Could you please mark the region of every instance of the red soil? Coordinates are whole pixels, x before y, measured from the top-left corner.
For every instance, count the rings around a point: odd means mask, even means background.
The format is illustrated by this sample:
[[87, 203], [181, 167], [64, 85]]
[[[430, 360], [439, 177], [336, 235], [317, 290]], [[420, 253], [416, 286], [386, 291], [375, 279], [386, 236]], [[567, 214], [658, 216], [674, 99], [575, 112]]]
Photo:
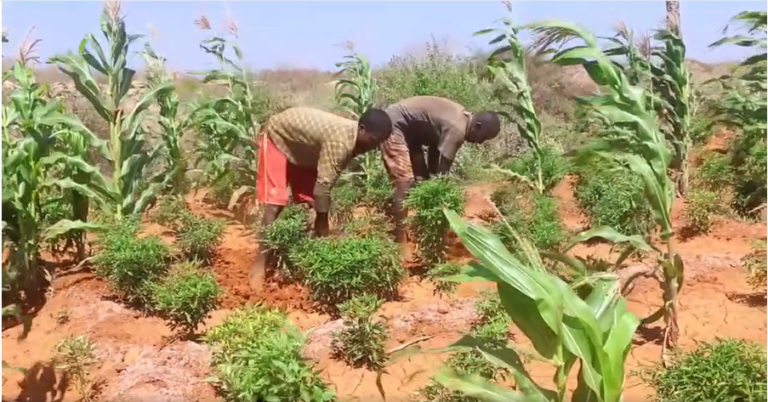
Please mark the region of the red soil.
[[[203, 380], [210, 376], [208, 349], [192, 342], [168, 342], [170, 332], [159, 319], [146, 317], [104, 298], [110, 293], [106, 285], [88, 272], [63, 272], [54, 281], [52, 294], [34, 319], [32, 330], [26, 340], [18, 340], [21, 329], [19, 325], [3, 332], [3, 360], [12, 366], [29, 368], [27, 375], [5, 370], [3, 374], [2, 400], [37, 401], [76, 401], [80, 396], [51, 366], [52, 347], [68, 335], [88, 335], [98, 346], [99, 364], [91, 370], [91, 378], [99, 386], [98, 400], [135, 399], [166, 401], [209, 401], [218, 400], [212, 387]], [[731, 337], [762, 342], [766, 339], [766, 295], [755, 295], [747, 285], [738, 260], [750, 251], [750, 242], [766, 240], [766, 223], [748, 223], [721, 219], [709, 235], [680, 242], [678, 248], [686, 263], [686, 284], [681, 294], [680, 311], [681, 345], [687, 349], [695, 347], [697, 342], [710, 341], [717, 337]], [[379, 400], [375, 373], [360, 369], [352, 369], [328, 356], [329, 335], [336, 324], [327, 317], [313, 312], [305, 291], [296, 285], [282, 286], [272, 283], [263, 295], [252, 294], [248, 287], [248, 272], [254, 260], [256, 237], [245, 226], [233, 222], [228, 228], [213, 269], [225, 293], [221, 301], [223, 309], [214, 313], [207, 323], [208, 327], [218, 324], [233, 308], [256, 302], [287, 309], [293, 322], [304, 330], [314, 329], [306, 352], [343, 400]], [[420, 344], [426, 348], [446, 346], [467, 330], [472, 314], [472, 299], [480, 289], [494, 288], [492, 284], [463, 284], [453, 299], [442, 300], [433, 295], [431, 285], [412, 277], [401, 286], [402, 301], [386, 303], [381, 312], [390, 320], [390, 349], [425, 335], [430, 338]], [[394, 364], [382, 380], [389, 400], [402, 400], [425, 383], [439, 368], [444, 356], [418, 356]], [[657, 324], [639, 333], [627, 365], [627, 374], [652, 365], [659, 360], [661, 326]], [[628, 297], [629, 308], [640, 317], [661, 306], [661, 292], [656, 281], [642, 278]], [[468, 188], [467, 220], [480, 223], [492, 213], [485, 199], [494, 189], [490, 184]], [[585, 225], [574, 203], [569, 181], [564, 181], [553, 193], [560, 201], [561, 213], [570, 231], [578, 231]], [[634, 377], [629, 377], [625, 401], [639, 401], [651, 393]], [[202, 213], [230, 218], [230, 214], [204, 207], [199, 197], [190, 197], [191, 208]], [[471, 258], [455, 238], [450, 259], [464, 261]], [[551, 369], [533, 366], [532, 373], [544, 385], [550, 383]], [[578, 253], [607, 255], [607, 246], [579, 247]], [[511, 333], [524, 349], [529, 343], [514, 327]], [[148, 224], [147, 232], [164, 235], [163, 228]], [[674, 216], [677, 221], [680, 207], [678, 203]]]

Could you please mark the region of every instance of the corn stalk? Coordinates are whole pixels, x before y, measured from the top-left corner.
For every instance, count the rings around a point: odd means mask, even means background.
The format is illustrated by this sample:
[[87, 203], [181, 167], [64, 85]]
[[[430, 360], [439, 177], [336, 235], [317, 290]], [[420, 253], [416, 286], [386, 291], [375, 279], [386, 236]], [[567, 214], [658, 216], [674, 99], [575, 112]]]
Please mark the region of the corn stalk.
[[[189, 189], [187, 185], [187, 158], [182, 154], [181, 142], [184, 131], [190, 126], [191, 122], [189, 116], [179, 116], [179, 98], [175, 91], [159, 92], [156, 99], [159, 108], [158, 124], [161, 128], [161, 139], [164, 145], [160, 158], [165, 161], [164, 172], [163, 190], [172, 195], [185, 195]], [[172, 78], [168, 73], [165, 66], [165, 59], [157, 55], [148, 42], [142, 55], [147, 65], [147, 74], [146, 87], [149, 91], [167, 84], [174, 85]]]
[[[219, 69], [196, 73], [204, 77], [203, 83], [224, 83], [229, 95], [224, 97], [205, 101], [196, 105], [193, 112], [193, 124], [201, 134], [202, 141], [196, 146], [197, 160], [206, 162], [204, 178], [211, 186], [223, 180], [229, 175], [234, 175], [236, 180], [247, 182], [234, 191], [229, 202], [228, 209], [232, 209], [244, 195], [255, 196], [257, 175], [257, 159], [255, 140], [264, 116], [260, 116], [260, 105], [255, 102], [254, 92], [251, 75], [243, 58], [242, 51], [236, 42], [231, 43], [234, 59], [226, 55], [228, 40], [217, 36], [202, 42], [200, 48], [206, 53], [215, 57], [220, 65]], [[227, 25], [227, 30], [232, 38], [236, 40], [238, 34], [237, 25], [230, 21]], [[203, 30], [210, 30], [211, 26], [205, 16], [196, 22], [198, 27]]]
[[[500, 43], [505, 43], [494, 50], [488, 58], [486, 67], [497, 80], [504, 84], [508, 93], [513, 97], [513, 101], [502, 103], [513, 111], [520, 119], [514, 119], [509, 112], [499, 112], [510, 121], [517, 121], [518, 131], [532, 151], [535, 158], [534, 177], [529, 177], [507, 170], [497, 168], [493, 170], [499, 170], [526, 183], [538, 193], [543, 195], [545, 188], [542, 172], [541, 124], [534, 106], [531, 88], [527, 82], [526, 59], [526, 49], [519, 37], [519, 27], [513, 24], [511, 18], [503, 18], [498, 21], [502, 27], [497, 29], [487, 29], [476, 32], [474, 36], [492, 34], [497, 35], [488, 43], [492, 45]], [[511, 6], [508, 1], [504, 3], [511, 15]]]
[[[565, 402], [568, 394], [567, 383], [570, 372], [579, 363], [578, 381], [571, 393], [571, 401], [591, 401], [614, 402], [621, 401], [625, 378], [624, 365], [639, 321], [629, 312], [621, 295], [619, 278], [613, 274], [601, 274], [570, 285], [548, 271], [535, 248], [524, 239], [519, 239], [525, 262], [519, 260], [503, 246], [502, 242], [485, 228], [468, 224], [452, 211], [445, 211], [451, 227], [477, 260], [461, 275], [446, 279], [454, 281], [492, 281], [496, 283], [502, 305], [515, 324], [530, 341], [540, 359], [555, 366], [554, 389], [547, 389], [536, 383], [525, 368], [521, 352], [510, 346], [492, 347], [470, 336], [466, 336], [447, 349], [430, 351], [436, 353], [459, 350], [475, 350], [490, 362], [511, 372], [515, 380], [516, 390], [512, 391], [493, 384], [475, 374], [463, 375], [449, 371], [441, 374], [435, 379], [446, 387], [482, 401], [542, 401]], [[569, 262], [577, 260], [560, 254], [559, 260]], [[415, 348], [402, 354], [412, 354]]]
[[74, 150], [92, 147], [107, 152], [104, 143], [98, 139], [74, 117], [65, 115], [63, 107], [59, 103], [47, 101], [47, 87], [35, 83], [33, 70], [18, 62], [13, 69], [13, 77], [19, 87], [11, 93], [9, 104], [3, 105], [2, 112], [3, 222], [4, 234], [11, 238], [10, 275], [20, 282], [20, 287], [10, 291], [33, 290], [40, 284], [44, 273], [39, 260], [41, 243], [73, 232], [100, 228], [83, 220], [79, 210], [74, 211], [74, 220], [62, 219], [46, 227], [42, 223], [45, 219], [43, 208], [45, 202], [61, 202], [48, 198], [53, 194], [74, 193], [103, 207], [105, 201], [110, 195], [107, 183], [96, 168], [88, 164], [82, 154]]
[[578, 39], [584, 44], [564, 49], [553, 55], [552, 62], [559, 65], [582, 65], [593, 81], [607, 90], [608, 94], [576, 99], [588, 104], [612, 125], [603, 130], [602, 137], [588, 147], [585, 151], [618, 163], [641, 177], [645, 185], [645, 195], [652, 209], [654, 219], [666, 248], [663, 252], [649, 245], [646, 247], [654, 250], [657, 262], [663, 277], [664, 305], [660, 310], [644, 320], [645, 325], [663, 316], [666, 324], [663, 351], [665, 358], [668, 348], [677, 346], [679, 331], [677, 321], [678, 294], [683, 284], [684, 272], [683, 261], [674, 249], [671, 210], [674, 197], [674, 183], [666, 176], [671, 160], [671, 153], [656, 122], [655, 114], [647, 103], [653, 98], [645, 90], [631, 84], [623, 72], [600, 48], [593, 34], [587, 30], [574, 24], [559, 22], [543, 22], [528, 26], [535, 34], [568, 39]]
[[[143, 123], [149, 108], [159, 97], [173, 90], [172, 83], [164, 83], [144, 93], [130, 111], [127, 111], [129, 94], [136, 71], [127, 67], [127, 60], [131, 45], [141, 36], [126, 34], [124, 18], [120, 14], [119, 2], [105, 3], [101, 18], [101, 28], [105, 41], [104, 46], [92, 34], [88, 34], [81, 42], [77, 53], [69, 53], [51, 58], [50, 63], [54, 64], [72, 79], [78, 92], [87, 99], [98, 115], [109, 124], [109, 152], [107, 157], [113, 168], [110, 190], [114, 204], [113, 213], [118, 217], [142, 213], [163, 188], [164, 175], [148, 176], [147, 167], [162, 154], [163, 143], [152, 146], [148, 143]], [[100, 86], [93, 75], [94, 71], [107, 77], [107, 87]], [[103, 51], [107, 46], [108, 52]]]
[[[339, 78], [335, 85], [334, 101], [338, 110], [347, 115], [357, 120], [369, 109], [373, 107], [373, 97], [377, 87], [372, 75], [372, 69], [367, 58], [354, 50], [353, 42], [346, 42], [345, 46], [350, 52], [344, 56], [344, 61], [335, 64], [340, 70], [335, 74]], [[386, 180], [386, 174], [381, 163], [381, 155], [379, 149], [364, 154], [358, 159], [352, 162], [351, 166], [342, 174], [341, 183], [359, 180], [357, 184], [365, 191], [382, 186]], [[363, 199], [369, 198], [363, 195]]]
[[692, 100], [691, 75], [685, 63], [686, 47], [675, 27], [668, 27], [657, 32], [654, 37], [664, 44], [663, 48], [654, 51], [654, 55], [661, 60], [660, 64], [651, 66], [654, 82], [654, 91], [658, 96], [661, 103], [662, 121], [668, 126], [665, 134], [673, 149], [672, 168], [676, 171], [677, 187], [683, 196], [687, 196], [689, 183], [690, 171], [689, 155], [693, 144], [690, 131], [691, 121], [691, 104]]

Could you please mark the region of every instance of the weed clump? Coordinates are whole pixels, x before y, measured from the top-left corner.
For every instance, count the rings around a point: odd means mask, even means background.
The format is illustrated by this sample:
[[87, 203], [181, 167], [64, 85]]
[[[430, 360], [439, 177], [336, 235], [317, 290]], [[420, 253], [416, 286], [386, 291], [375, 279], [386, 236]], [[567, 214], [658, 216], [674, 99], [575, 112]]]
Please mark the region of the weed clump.
[[70, 336], [59, 342], [55, 347], [56, 357], [56, 368], [65, 372], [71, 380], [82, 397], [83, 401], [89, 402], [92, 398], [92, 383], [88, 375], [88, 367], [96, 363], [97, 361], [95, 354], [96, 347], [87, 336], [77, 336], [79, 337]]
[[198, 262], [185, 262], [171, 268], [168, 275], [158, 282], [150, 285], [154, 312], [167, 321], [169, 327], [173, 330], [181, 329], [183, 334], [192, 335], [199, 326], [217, 306], [217, 299], [221, 292], [212, 274], [200, 270]]
[[679, 355], [668, 369], [659, 367], [641, 375], [656, 391], [656, 400], [667, 402], [720, 402], [765, 400], [768, 390], [766, 372], [766, 352], [760, 346], [737, 340], [719, 340], [713, 343], [704, 344], [696, 351]]
[[[544, 192], [547, 193], [553, 188], [568, 174], [570, 167], [567, 161], [551, 146], [544, 146], [541, 150], [541, 163], [542, 183], [544, 187]], [[536, 155], [532, 152], [527, 152], [521, 157], [510, 160], [507, 164], [506, 168], [515, 173], [527, 178], [535, 183], [537, 179], [536, 160]]]
[[139, 238], [139, 224], [137, 220], [127, 218], [116, 222], [101, 235], [96, 244], [98, 251], [93, 260], [97, 275], [105, 280], [130, 303], [134, 303], [143, 308], [151, 307], [151, 301], [148, 285], [158, 280], [166, 272], [171, 252], [168, 246], [163, 243], [159, 237], [155, 236]]
[[200, 261], [207, 264], [210, 263], [222, 239], [226, 225], [225, 221], [218, 219], [211, 219], [189, 212], [180, 215], [177, 227], [175, 231], [176, 237], [176, 245], [180, 250], [185, 259], [189, 261]]
[[496, 223], [493, 227], [494, 232], [509, 250], [519, 250], [517, 241], [510, 230], [510, 226], [519, 235], [530, 241], [540, 250], [553, 250], [560, 246], [567, 238], [567, 231], [558, 210], [555, 200], [547, 196], [534, 194], [530, 192], [517, 193], [509, 191], [509, 187], [498, 190], [492, 194], [491, 199], [498, 207], [506, 222]]
[[649, 235], [654, 227], [651, 209], [644, 195], [644, 185], [640, 177], [631, 171], [608, 161], [600, 160], [592, 160], [582, 165], [577, 167], [577, 181], [574, 195], [583, 213], [589, 218], [591, 227], [609, 226], [621, 233], [632, 234]]
[[431, 268], [426, 274], [427, 278], [434, 286], [434, 295], [452, 295], [458, 285], [456, 282], [441, 280], [443, 278], [454, 275], [457, 275], [461, 272], [462, 266], [456, 263], [442, 263], [444, 264], [439, 264]]
[[428, 267], [444, 262], [447, 249], [447, 236], [449, 228], [448, 222], [442, 209], [448, 209], [460, 214], [464, 213], [465, 203], [465, 195], [459, 183], [447, 177], [440, 177], [435, 179], [423, 182], [412, 188], [406, 200], [406, 207], [414, 212], [409, 219], [409, 226], [417, 245], [420, 261]]
[[331, 308], [352, 298], [363, 294], [374, 295], [385, 299], [393, 297], [397, 291], [397, 287], [404, 275], [397, 245], [389, 241], [371, 237], [363, 238], [341, 237], [343, 238], [324, 238], [306, 242], [290, 251], [290, 261], [300, 274], [304, 284], [309, 290], [312, 298], [323, 305]]
[[205, 341], [211, 345], [213, 351], [212, 366], [217, 376], [213, 380], [221, 389], [227, 400], [240, 402], [260, 400], [322, 402], [336, 401], [336, 396], [303, 358], [302, 351], [305, 341], [299, 331], [288, 321], [283, 313], [266, 309], [260, 306], [249, 306], [243, 310], [239, 310], [228, 316], [221, 325], [210, 330], [205, 337]]
[[309, 238], [308, 227], [309, 229], [309, 214], [307, 210], [301, 206], [297, 205], [288, 205], [283, 211], [277, 220], [270, 226], [259, 230], [261, 240], [265, 245], [270, 255], [270, 259], [274, 266], [290, 278], [295, 278], [297, 274], [290, 263], [289, 254], [292, 249], [301, 245]]
[[684, 219], [686, 223], [686, 228], [693, 234], [706, 234], [711, 230], [713, 216], [720, 212], [721, 198], [720, 194], [714, 191], [697, 189], [699, 190], [692, 190], [688, 196], [687, 205], [684, 214]]
[[360, 367], [364, 366], [371, 370], [377, 370], [383, 368], [387, 359], [385, 344], [388, 338], [386, 323], [382, 316], [377, 319], [373, 317], [382, 304], [382, 300], [370, 295], [364, 295], [355, 297], [340, 305], [339, 309], [344, 321], [345, 328], [334, 334], [332, 346], [336, 357], [341, 358], [350, 365], [354, 367]]
[[753, 251], [745, 256], [741, 260], [742, 266], [746, 273], [748, 283], [754, 290], [758, 291], [762, 290], [765, 291], [767, 283], [767, 279], [766, 270], [768, 266], [768, 256], [766, 252], [766, 243], [756, 243], [753, 247]]
[[169, 196], [159, 200], [157, 209], [151, 214], [151, 222], [173, 229], [183, 214], [188, 213], [189, 211], [189, 207], [183, 197], [177, 196]]
[[386, 240], [392, 227], [392, 222], [383, 214], [375, 211], [361, 216], [347, 222], [341, 229], [343, 235], [351, 237], [376, 238]]

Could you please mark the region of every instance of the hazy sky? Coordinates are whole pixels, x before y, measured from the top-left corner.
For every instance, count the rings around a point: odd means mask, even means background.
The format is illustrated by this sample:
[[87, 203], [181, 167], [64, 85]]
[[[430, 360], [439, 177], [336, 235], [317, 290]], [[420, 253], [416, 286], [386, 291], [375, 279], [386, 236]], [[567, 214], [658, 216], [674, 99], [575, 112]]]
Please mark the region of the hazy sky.
[[[248, 61], [255, 68], [297, 67], [331, 69], [344, 51], [333, 45], [349, 39], [355, 41], [359, 50], [369, 56], [374, 64], [384, 63], [394, 55], [421, 48], [432, 37], [448, 42], [454, 51], [461, 52], [482, 46], [486, 39], [470, 37], [474, 31], [492, 26], [494, 21], [504, 15], [502, 6], [497, 1], [453, 2], [295, 2], [291, 1], [191, 2], [130, 1], [123, 4], [129, 33], [147, 34], [151, 25], [156, 34], [153, 44], [157, 52], [168, 59], [169, 67], [176, 70], [192, 70], [207, 67], [211, 61], [197, 46], [206, 35], [194, 26], [193, 21], [204, 13], [218, 29], [229, 14], [238, 22], [242, 47]], [[101, 2], [93, 1], [40, 2], [2, 1], [2, 22], [12, 41], [3, 48], [3, 56], [13, 55], [26, 31], [34, 25], [34, 36], [42, 40], [39, 54], [43, 60], [54, 54], [76, 48], [86, 33], [95, 33], [100, 39], [99, 20]], [[567, 20], [587, 27], [599, 34], [609, 34], [614, 23], [621, 20], [637, 31], [655, 29], [664, 18], [665, 8], [663, 1], [538, 2], [513, 2], [516, 20], [522, 23], [551, 19]], [[710, 51], [707, 46], [720, 37], [720, 30], [734, 14], [747, 10], [767, 10], [765, 1], [681, 1], [682, 27], [690, 58], [711, 62], [740, 60], [746, 54], [730, 47]]]

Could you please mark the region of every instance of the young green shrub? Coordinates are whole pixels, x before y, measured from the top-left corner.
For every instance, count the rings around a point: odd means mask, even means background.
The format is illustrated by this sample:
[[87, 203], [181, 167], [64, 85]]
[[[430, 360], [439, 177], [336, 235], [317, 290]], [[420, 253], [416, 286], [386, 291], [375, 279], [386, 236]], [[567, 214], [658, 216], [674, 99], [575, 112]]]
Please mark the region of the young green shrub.
[[261, 240], [266, 246], [275, 266], [284, 274], [291, 278], [295, 279], [298, 274], [290, 262], [289, 254], [292, 249], [301, 245], [309, 238], [309, 214], [306, 208], [298, 205], [290, 205], [284, 209], [279, 217], [273, 224], [266, 228], [259, 228]]
[[448, 223], [443, 212], [444, 208], [463, 214], [466, 201], [464, 191], [456, 181], [446, 177], [439, 177], [432, 180], [422, 182], [411, 189], [406, 200], [406, 206], [412, 213], [408, 223], [417, 245], [420, 261], [428, 267], [444, 262], [447, 246]]
[[741, 260], [742, 266], [746, 273], [748, 282], [753, 289], [757, 291], [765, 291], [767, 284], [766, 270], [768, 266], [768, 257], [766, 251], [766, 242], [754, 243], [753, 251], [745, 256]]
[[170, 328], [174, 331], [180, 329], [184, 335], [192, 335], [217, 306], [217, 299], [221, 292], [219, 287], [212, 274], [201, 270], [199, 264], [195, 262], [183, 262], [171, 268], [167, 275], [159, 281], [150, 285], [154, 312], [167, 321]]
[[391, 220], [386, 216], [378, 212], [370, 212], [354, 219], [342, 226], [341, 230], [344, 235], [350, 237], [370, 237], [387, 240], [388, 239], [389, 233], [393, 226]]
[[547, 193], [558, 184], [569, 173], [570, 169], [569, 162], [551, 146], [542, 146], [537, 157], [532, 150], [526, 153], [521, 157], [512, 159], [506, 164], [506, 169], [520, 176], [533, 180], [538, 176], [537, 166], [540, 166], [541, 182], [541, 193]]
[[609, 226], [621, 233], [628, 233], [644, 235], [649, 235], [653, 229], [654, 225], [650, 206], [644, 196], [644, 185], [642, 179], [633, 172], [624, 169], [609, 161], [592, 159], [577, 167], [577, 178], [574, 195], [583, 213], [589, 218], [591, 227]]
[[263, 400], [288, 401], [325, 402], [336, 401], [336, 397], [319, 376], [303, 358], [302, 351], [305, 341], [302, 335], [287, 319], [284, 313], [268, 310], [260, 306], [248, 306], [229, 315], [220, 326], [210, 329], [205, 336], [205, 342], [211, 345], [213, 350], [212, 365], [215, 375], [213, 382], [221, 388], [226, 400], [237, 402], [245, 402]]
[[512, 250], [518, 249], [515, 238], [510, 231], [509, 226], [517, 233], [530, 241], [539, 249], [548, 251], [557, 249], [566, 239], [567, 235], [566, 229], [558, 210], [556, 201], [549, 197], [542, 195], [519, 193], [503, 200], [502, 193], [494, 193], [495, 199], [500, 202], [499, 209], [507, 222], [496, 223], [493, 227], [494, 232], [499, 236], [506, 246]]
[[402, 267], [398, 246], [387, 239], [341, 237], [343, 238], [323, 238], [304, 243], [289, 252], [290, 260], [299, 273], [312, 298], [325, 307], [333, 310], [335, 306], [360, 295], [374, 295], [384, 299], [393, 298], [397, 293], [397, 288], [405, 273]]
[[56, 368], [65, 372], [73, 383], [80, 394], [83, 401], [88, 402], [92, 400], [93, 393], [92, 384], [88, 374], [88, 368], [97, 362], [95, 355], [96, 347], [87, 336], [77, 336], [79, 337], [70, 336], [59, 342], [55, 347], [56, 357], [55, 355]]
[[151, 218], [152, 222], [172, 229], [175, 228], [183, 214], [189, 213], [189, 208], [183, 197], [170, 195], [159, 200], [157, 209], [151, 213]]
[[733, 186], [734, 175], [729, 156], [714, 152], [706, 152], [699, 156], [700, 164], [694, 169], [693, 180], [694, 186], [703, 188], [707, 190], [723, 192], [724, 190]]
[[176, 239], [176, 245], [181, 251], [185, 259], [190, 260], [198, 260], [204, 263], [209, 264], [216, 252], [217, 247], [220, 245], [226, 226], [226, 222], [219, 219], [210, 219], [200, 215], [189, 212], [180, 215], [178, 224], [175, 231]]
[[759, 345], [739, 340], [718, 340], [712, 343], [704, 343], [698, 350], [677, 356], [667, 368], [659, 367], [642, 375], [647, 383], [654, 388], [657, 401], [672, 402], [710, 402], [755, 401], [765, 400], [768, 390], [766, 373], [766, 351]]
[[170, 248], [157, 236], [139, 238], [139, 223], [136, 219], [123, 218], [103, 232], [100, 236], [96, 244], [98, 250], [93, 259], [93, 263], [96, 268], [96, 274], [111, 284], [114, 290], [122, 295], [129, 303], [133, 303], [142, 308], [151, 308], [151, 302], [148, 285], [156, 281], [165, 274], [171, 254]]
[[708, 233], [712, 225], [712, 218], [721, 211], [721, 205], [722, 201], [720, 193], [714, 191], [704, 190], [691, 190], [688, 196], [687, 205], [684, 212], [684, 219], [686, 223], [686, 228], [693, 234], [704, 234]]
[[459, 274], [462, 268], [461, 264], [451, 263], [443, 263], [434, 266], [427, 271], [426, 277], [434, 286], [434, 295], [451, 295], [456, 289], [458, 285], [456, 282], [442, 280], [442, 278]]
[[353, 298], [341, 304], [339, 308], [344, 321], [345, 328], [334, 334], [332, 346], [336, 357], [341, 358], [350, 365], [357, 368], [364, 366], [371, 370], [380, 370], [386, 362], [385, 344], [388, 338], [386, 322], [383, 316], [377, 319], [373, 317], [382, 304], [382, 300], [373, 295], [361, 295]]
[[341, 180], [335, 185], [331, 191], [332, 202], [331, 206], [330, 215], [334, 227], [341, 227], [353, 221], [355, 208], [360, 204], [360, 194], [357, 187], [350, 182], [345, 183]]
[[[478, 318], [472, 323], [471, 335], [492, 348], [494, 344], [503, 347], [508, 343], [508, 327], [511, 321], [500, 301], [498, 295], [488, 292], [483, 292], [475, 304]], [[454, 354], [444, 363], [449, 370], [458, 373], [476, 375], [488, 381], [496, 382], [505, 378], [507, 371], [489, 361], [478, 350], [464, 350]], [[480, 399], [469, 397], [461, 391], [451, 390], [433, 379], [429, 385], [420, 390], [419, 394], [425, 401], [434, 402], [470, 402], [476, 401]]]

